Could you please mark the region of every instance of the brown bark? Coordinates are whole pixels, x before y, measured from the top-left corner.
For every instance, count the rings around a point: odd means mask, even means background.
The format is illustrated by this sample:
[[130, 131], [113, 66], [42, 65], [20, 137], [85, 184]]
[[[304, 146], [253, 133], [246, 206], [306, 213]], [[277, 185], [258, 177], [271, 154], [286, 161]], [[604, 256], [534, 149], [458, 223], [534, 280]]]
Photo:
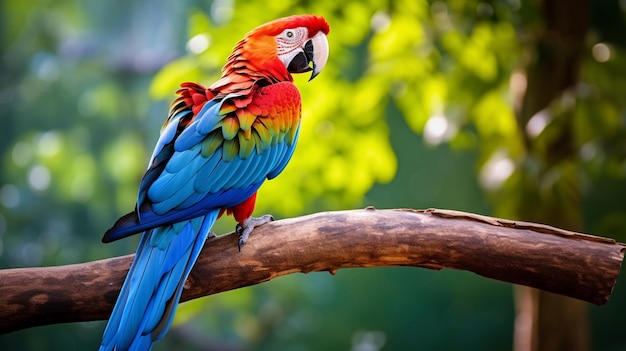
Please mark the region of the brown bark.
[[[237, 235], [231, 234], [209, 239], [185, 286], [182, 301], [264, 282], [283, 275], [299, 272], [326, 271], [333, 273], [339, 268], [386, 266], [412, 266], [433, 269], [449, 268], [467, 270], [486, 277], [534, 287], [601, 305], [608, 301], [622, 262], [625, 246], [611, 239], [571, 232], [543, 225], [511, 221], [456, 211], [436, 210], [379, 210], [369, 209], [321, 213], [269, 223], [256, 229], [241, 252], [237, 252]], [[100, 320], [108, 317], [131, 262], [132, 255], [67, 266], [0, 270], [0, 334], [30, 327], [57, 323]]]

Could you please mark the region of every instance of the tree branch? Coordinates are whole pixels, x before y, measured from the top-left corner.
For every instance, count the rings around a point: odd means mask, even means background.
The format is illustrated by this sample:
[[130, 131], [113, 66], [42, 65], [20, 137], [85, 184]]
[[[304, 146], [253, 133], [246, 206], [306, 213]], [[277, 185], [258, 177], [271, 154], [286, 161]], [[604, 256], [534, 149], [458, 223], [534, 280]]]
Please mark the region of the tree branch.
[[[208, 240], [185, 286], [183, 301], [264, 282], [283, 275], [299, 272], [326, 271], [333, 273], [339, 268], [386, 266], [412, 266], [433, 269], [449, 268], [466, 270], [497, 280], [534, 287], [601, 305], [608, 301], [619, 271], [626, 246], [611, 239], [577, 233], [538, 224], [506, 220], [455, 211], [431, 209], [423, 211], [413, 210], [379, 210], [368, 209], [321, 213], [273, 222], [256, 229], [241, 252], [237, 252], [237, 236], [232, 233]], [[0, 334], [35, 326], [69, 322], [101, 320], [108, 318], [133, 257], [133, 255], [65, 266], [0, 270]]]

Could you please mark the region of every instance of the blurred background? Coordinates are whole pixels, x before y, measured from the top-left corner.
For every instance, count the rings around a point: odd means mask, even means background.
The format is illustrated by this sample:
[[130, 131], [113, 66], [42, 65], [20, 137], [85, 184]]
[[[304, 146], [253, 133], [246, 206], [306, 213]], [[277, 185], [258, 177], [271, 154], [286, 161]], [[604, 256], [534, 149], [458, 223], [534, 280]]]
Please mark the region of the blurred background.
[[[138, 237], [104, 245], [99, 239], [116, 218], [133, 208], [140, 179], [178, 85], [182, 81], [214, 82], [233, 45], [249, 30], [276, 17], [304, 13], [324, 15], [330, 24], [330, 60], [324, 72], [309, 84], [304, 76], [296, 78], [304, 99], [303, 128], [294, 158], [283, 174], [260, 190], [256, 214], [273, 213], [278, 219], [320, 211], [357, 208], [436, 207], [539, 222], [626, 241], [626, 1], [543, 0], [443, 1], [395, 0], [347, 1], [119, 0], [2, 0], [0, 16], [0, 269], [55, 265], [91, 261], [134, 252]], [[468, 272], [446, 270], [438, 272], [412, 268], [341, 269], [336, 276], [320, 273], [290, 275], [264, 284], [196, 300], [181, 305], [172, 330], [154, 350], [626, 350], [623, 317], [626, 307], [626, 277], [619, 279], [610, 303], [600, 307], [483, 278]], [[0, 336], [1, 350], [86, 350], [98, 347], [104, 321], [33, 328]], [[234, 229], [232, 218], [220, 221], [215, 229], [220, 234]]]

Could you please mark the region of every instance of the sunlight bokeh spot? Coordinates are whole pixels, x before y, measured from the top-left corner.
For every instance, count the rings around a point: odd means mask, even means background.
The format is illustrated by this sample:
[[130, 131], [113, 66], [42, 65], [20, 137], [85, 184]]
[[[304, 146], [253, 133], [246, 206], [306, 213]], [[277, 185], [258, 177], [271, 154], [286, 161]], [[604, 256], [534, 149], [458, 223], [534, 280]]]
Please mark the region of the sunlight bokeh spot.
[[197, 34], [188, 40], [186, 47], [189, 52], [193, 54], [199, 54], [205, 51], [209, 48], [211, 41], [211, 37], [206, 34]]
[[611, 57], [611, 50], [607, 44], [603, 43], [598, 43], [592, 46], [592, 54], [595, 60], [599, 62], [607, 62]]
[[361, 330], [355, 332], [352, 337], [352, 344], [351, 351], [376, 351], [381, 350], [385, 346], [387, 339], [385, 332], [377, 330], [371, 331], [365, 331]]
[[429, 144], [433, 145], [437, 145], [444, 141], [448, 140], [452, 136], [454, 128], [447, 118], [442, 114], [435, 114], [429, 118], [425, 125], [423, 133], [424, 135], [424, 140]]
[[51, 181], [51, 174], [49, 170], [45, 166], [41, 165], [36, 165], [32, 167], [28, 173], [28, 182], [31, 189], [38, 191], [42, 191], [47, 190], [49, 186]]
[[231, 0], [217, 0], [212, 2], [210, 9], [211, 17], [213, 20], [219, 24], [223, 24], [229, 22], [233, 16], [234, 8], [234, 2]]
[[61, 148], [61, 143], [62, 143], [60, 134], [56, 131], [47, 131], [40, 136], [37, 142], [37, 148], [38, 152], [41, 156], [48, 157], [53, 156], [57, 154]]
[[500, 188], [505, 181], [512, 175], [515, 169], [515, 165], [511, 159], [503, 152], [500, 151], [493, 154], [489, 160], [484, 164], [480, 172], [480, 183], [485, 189], [492, 190]]
[[391, 21], [391, 20], [388, 13], [383, 11], [378, 11], [372, 16], [371, 21], [371, 26], [374, 31], [377, 32], [385, 30], [389, 25]]
[[550, 122], [552, 118], [550, 113], [548, 110], [544, 109], [535, 114], [528, 122], [526, 126], [526, 131], [529, 136], [533, 137], [537, 137], [546, 127]]

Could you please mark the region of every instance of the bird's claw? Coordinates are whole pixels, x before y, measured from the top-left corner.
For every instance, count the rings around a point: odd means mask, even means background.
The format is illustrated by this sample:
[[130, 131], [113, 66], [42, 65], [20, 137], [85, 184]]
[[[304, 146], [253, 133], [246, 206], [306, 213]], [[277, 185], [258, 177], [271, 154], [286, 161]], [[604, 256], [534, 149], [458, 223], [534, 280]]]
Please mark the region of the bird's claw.
[[258, 218], [250, 217], [244, 220], [243, 223], [237, 224], [236, 229], [239, 235], [238, 250], [241, 251], [241, 247], [245, 244], [248, 239], [251, 232], [257, 227], [272, 221], [274, 220], [273, 216], [269, 215], [264, 215]]

